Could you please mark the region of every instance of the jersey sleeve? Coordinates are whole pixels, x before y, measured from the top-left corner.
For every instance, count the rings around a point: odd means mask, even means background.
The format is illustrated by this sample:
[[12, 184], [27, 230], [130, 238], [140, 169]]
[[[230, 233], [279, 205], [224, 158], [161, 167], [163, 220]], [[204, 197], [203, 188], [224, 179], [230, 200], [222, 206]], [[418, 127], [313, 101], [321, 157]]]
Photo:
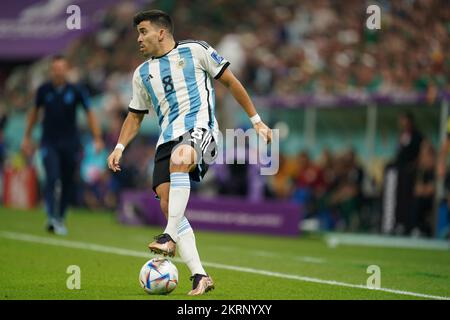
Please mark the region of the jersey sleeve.
[[148, 114], [151, 106], [151, 101], [149, 96], [145, 88], [138, 70], [134, 72], [132, 83], [132, 98], [129, 105], [128, 110], [131, 112]]
[[199, 57], [200, 63], [204, 70], [215, 79], [219, 79], [223, 73], [230, 64], [227, 60], [223, 57], [212, 47], [203, 42], [200, 42], [204, 44], [200, 49]]

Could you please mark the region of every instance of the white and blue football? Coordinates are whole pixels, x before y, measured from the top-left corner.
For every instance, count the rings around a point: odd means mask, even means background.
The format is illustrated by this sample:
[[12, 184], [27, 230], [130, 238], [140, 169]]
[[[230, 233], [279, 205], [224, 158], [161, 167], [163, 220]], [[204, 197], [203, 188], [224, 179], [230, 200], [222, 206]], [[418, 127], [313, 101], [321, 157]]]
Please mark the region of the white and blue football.
[[159, 295], [168, 294], [174, 290], [177, 286], [178, 282], [178, 271], [175, 265], [169, 260], [165, 258], [153, 258], [145, 263], [142, 267], [140, 271], [139, 277], [139, 281], [141, 286], [147, 293], [152, 294]]

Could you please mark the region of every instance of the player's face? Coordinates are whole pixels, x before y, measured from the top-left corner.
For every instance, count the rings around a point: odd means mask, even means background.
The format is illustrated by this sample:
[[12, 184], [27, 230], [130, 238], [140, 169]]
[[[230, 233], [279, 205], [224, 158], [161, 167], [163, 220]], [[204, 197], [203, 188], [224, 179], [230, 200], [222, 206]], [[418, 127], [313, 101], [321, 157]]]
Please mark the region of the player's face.
[[137, 25], [137, 30], [139, 35], [137, 40], [139, 44], [140, 53], [147, 57], [151, 56], [155, 54], [159, 48], [161, 37], [161, 29], [153, 25], [148, 21], [143, 21]]
[[61, 84], [65, 82], [66, 80], [67, 75], [68, 71], [68, 65], [66, 60], [62, 59], [58, 59], [54, 61], [53, 61], [50, 68], [50, 77], [53, 82], [57, 84]]

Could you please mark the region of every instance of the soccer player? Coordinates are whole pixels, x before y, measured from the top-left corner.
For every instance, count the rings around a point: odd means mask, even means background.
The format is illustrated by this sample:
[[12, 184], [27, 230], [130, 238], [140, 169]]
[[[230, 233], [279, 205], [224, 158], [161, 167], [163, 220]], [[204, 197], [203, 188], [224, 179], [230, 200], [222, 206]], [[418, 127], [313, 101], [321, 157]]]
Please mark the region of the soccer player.
[[153, 107], [157, 115], [161, 131], [156, 150], [153, 177], [153, 189], [160, 200], [160, 206], [168, 221], [164, 233], [156, 237], [155, 241], [149, 244], [149, 249], [154, 253], [174, 256], [177, 248], [182, 259], [188, 266], [192, 274], [193, 286], [188, 295], [200, 295], [214, 288], [213, 282], [202, 266], [196, 246], [194, 233], [184, 214], [190, 194], [190, 180], [200, 181], [208, 169], [205, 157], [213, 158], [216, 154], [216, 146], [218, 127], [214, 114], [215, 105], [212, 78], [217, 79], [228, 88], [237, 101], [249, 116], [256, 130], [267, 142], [271, 142], [272, 132], [261, 120], [245, 89], [228, 68], [230, 63], [205, 42], [189, 40], [176, 42], [173, 36], [173, 25], [170, 16], [159, 10], [142, 11], [134, 16], [134, 24], [137, 28], [140, 51], [147, 60], [135, 70], [132, 81], [133, 93], [127, 117], [123, 124], [117, 145], [108, 158], [108, 166], [115, 172], [121, 169], [119, 163], [125, 148], [137, 133], [144, 115]]
[[[35, 101], [35, 106], [29, 113], [21, 149], [29, 157], [33, 151], [31, 135], [34, 126], [38, 120], [40, 111], [43, 111], [42, 132], [40, 149], [46, 176], [45, 180], [44, 195], [48, 220], [47, 231], [60, 235], [67, 235], [67, 230], [65, 223], [66, 211], [74, 191], [74, 175], [81, 148], [81, 144], [76, 124], [76, 109], [80, 104], [86, 112], [87, 120], [94, 139], [95, 148], [97, 152], [103, 148], [104, 144], [101, 136], [101, 132], [94, 114], [90, 109], [88, 94], [78, 86], [67, 81], [68, 67], [68, 61], [62, 56], [56, 56], [51, 59], [50, 72], [50, 81], [44, 83], [38, 88]], [[59, 180], [62, 188], [57, 192], [56, 184]]]

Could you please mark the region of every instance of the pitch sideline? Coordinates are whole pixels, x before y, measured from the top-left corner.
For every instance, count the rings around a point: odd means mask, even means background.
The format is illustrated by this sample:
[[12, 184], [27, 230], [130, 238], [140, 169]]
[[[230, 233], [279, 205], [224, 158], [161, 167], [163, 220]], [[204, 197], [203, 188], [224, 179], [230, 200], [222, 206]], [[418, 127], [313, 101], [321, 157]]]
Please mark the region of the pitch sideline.
[[[381, 291], [395, 294], [406, 295], [422, 298], [444, 300], [450, 300], [450, 297], [438, 296], [386, 288], [372, 289], [363, 285], [358, 285], [330, 280], [326, 280], [297, 275], [287, 274], [252, 268], [228, 265], [211, 262], [203, 262], [204, 266], [215, 268], [243, 272], [294, 280], [345, 287], [379, 291]], [[99, 252], [128, 256], [149, 258], [149, 253], [138, 251], [120, 248], [101, 245], [83, 242], [57, 239], [7, 231], [0, 231], [0, 237], [8, 239], [58, 246], [70, 248], [81, 249]], [[183, 262], [178, 258], [173, 258], [174, 261], [179, 262]]]

